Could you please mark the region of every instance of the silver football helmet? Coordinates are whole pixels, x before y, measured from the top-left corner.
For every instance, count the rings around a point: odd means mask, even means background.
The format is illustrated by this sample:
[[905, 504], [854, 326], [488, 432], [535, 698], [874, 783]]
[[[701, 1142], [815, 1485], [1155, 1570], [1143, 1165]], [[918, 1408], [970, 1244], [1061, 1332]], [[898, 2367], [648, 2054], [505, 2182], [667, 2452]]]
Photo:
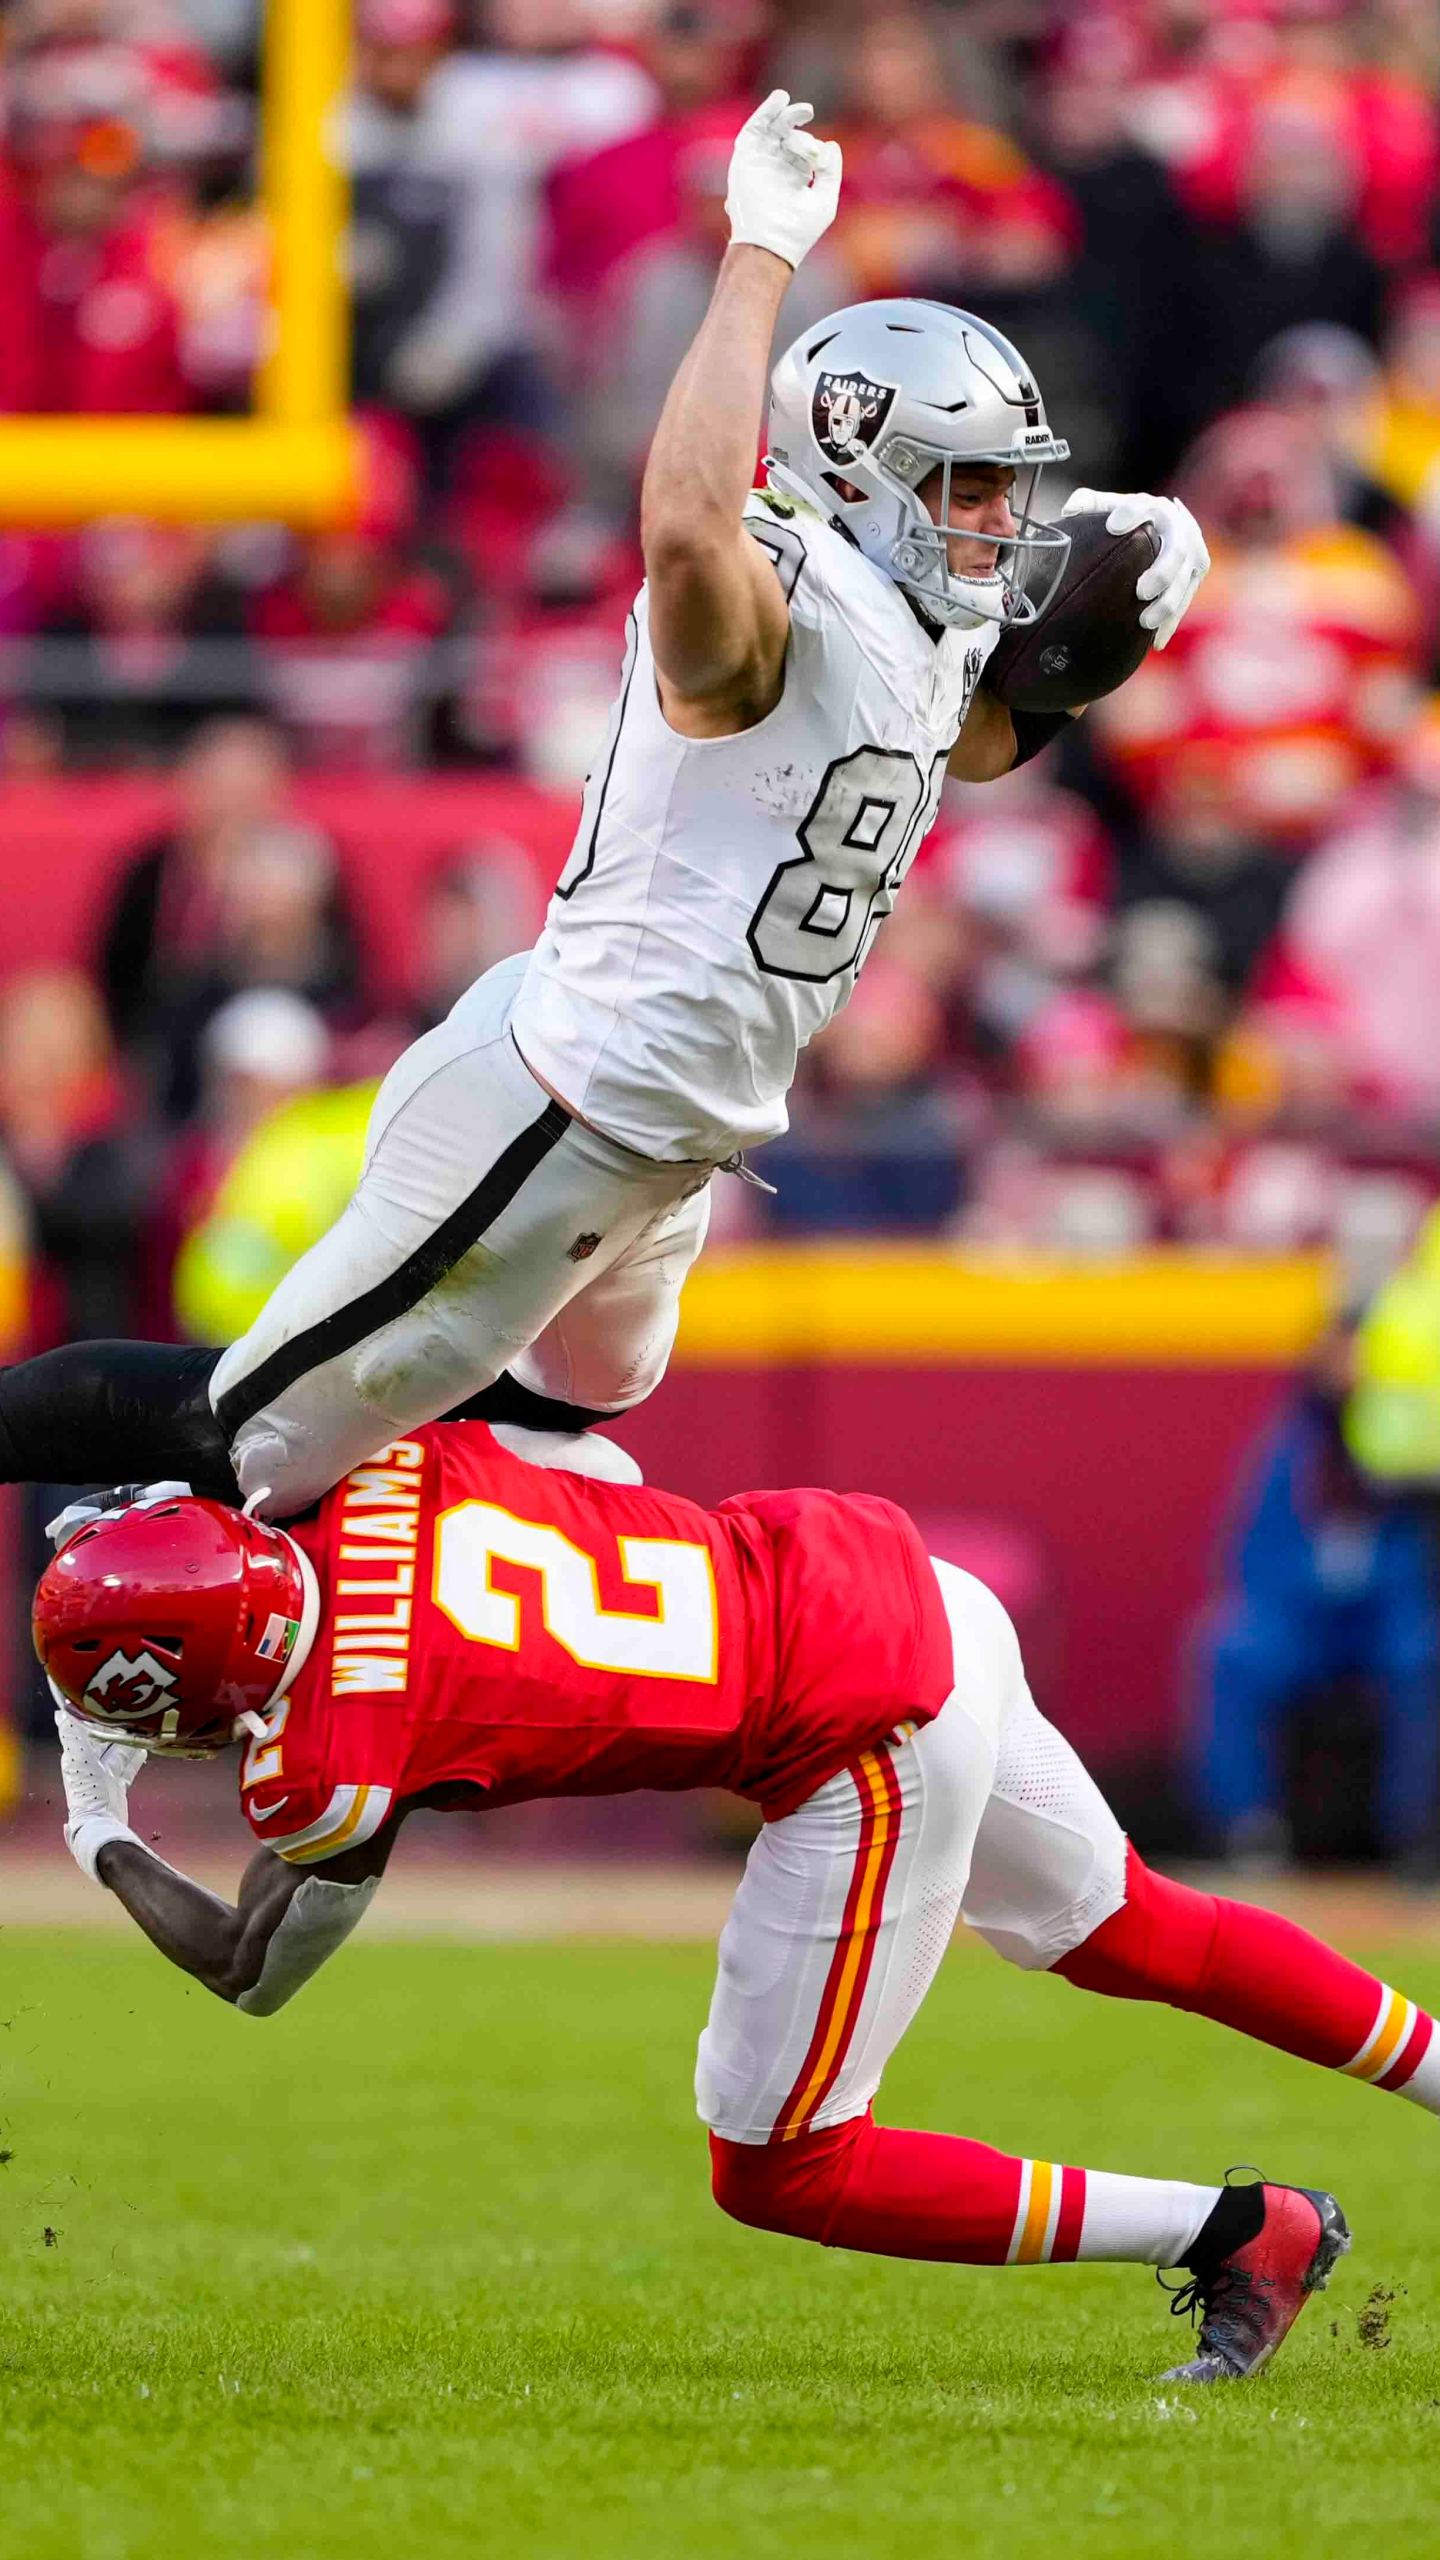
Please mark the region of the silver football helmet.
[[[768, 423], [767, 473], [771, 485], [825, 511], [936, 623], [968, 627], [982, 621], [1031, 622], [1044, 610], [1061, 578], [1071, 541], [1066, 529], [1039, 521], [1034, 511], [1043, 464], [1068, 459], [1069, 445], [1051, 432], [1037, 386], [1013, 344], [976, 315], [923, 299], [892, 299], [859, 303], [817, 323], [790, 347], [773, 370]], [[948, 514], [953, 471], [971, 461], [1016, 468], [1015, 534], [996, 539], [996, 570], [970, 578], [950, 566]], [[938, 465], [943, 475], [935, 507], [922, 504], [917, 490]]]

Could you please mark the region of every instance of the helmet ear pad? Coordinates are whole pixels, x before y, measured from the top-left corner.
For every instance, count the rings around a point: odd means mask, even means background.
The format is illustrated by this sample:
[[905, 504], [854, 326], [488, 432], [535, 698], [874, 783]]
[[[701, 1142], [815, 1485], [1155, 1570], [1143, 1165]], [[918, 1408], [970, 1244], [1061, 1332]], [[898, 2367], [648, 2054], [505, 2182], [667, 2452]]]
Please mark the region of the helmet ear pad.
[[49, 1563], [37, 1589], [32, 1620], [35, 1648], [54, 1690], [80, 1719], [111, 1736], [157, 1751], [210, 1753], [229, 1742], [239, 1716], [265, 1713], [299, 1666], [304, 1631], [318, 1613], [300, 1551], [286, 1534], [218, 1502], [186, 1495], [105, 1515], [79, 1530]]

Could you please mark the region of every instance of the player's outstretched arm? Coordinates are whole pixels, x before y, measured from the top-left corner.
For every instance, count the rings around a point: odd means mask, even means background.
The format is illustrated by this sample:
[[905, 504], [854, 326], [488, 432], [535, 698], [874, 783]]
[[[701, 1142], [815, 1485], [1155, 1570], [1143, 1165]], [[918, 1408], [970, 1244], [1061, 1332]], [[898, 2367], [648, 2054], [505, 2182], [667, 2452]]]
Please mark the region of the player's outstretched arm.
[[96, 1873], [165, 1956], [221, 1998], [249, 2014], [271, 2015], [302, 1987], [353, 1931], [371, 1901], [391, 1843], [379, 1837], [318, 1870], [297, 1870], [267, 1848], [258, 1850], [245, 1871], [237, 1905], [229, 1904], [157, 1858], [136, 1840], [111, 1839], [97, 1852]]
[[776, 90], [747, 122], [734, 145], [727, 198], [731, 239], [705, 319], [672, 385], [653, 440], [642, 489], [641, 531], [650, 593], [650, 634], [667, 717], [692, 734], [724, 734], [751, 725], [773, 707], [782, 685], [789, 612], [772, 564], [740, 522], [752, 480], [775, 321], [792, 273], [832, 220], [838, 203], [840, 149], [805, 132], [812, 111]]
[[331, 1956], [363, 1917], [385, 1866], [398, 1825], [398, 1816], [369, 1841], [319, 1866], [298, 1869], [267, 1848], [260, 1849], [247, 1866], [235, 1906], [170, 1866], [146, 1847], [128, 1823], [128, 1791], [146, 1755], [134, 1747], [104, 1740], [63, 1708], [57, 1715], [67, 1809], [65, 1840], [85, 1876], [111, 1890], [162, 1955], [218, 1996], [253, 2015], [277, 2010]]
[[302, 1884], [302, 1874], [263, 1848], [251, 1859], [241, 1885], [238, 1905], [230, 1904], [169, 1865], [134, 1839], [108, 1839], [95, 1854], [95, 1879], [111, 1890], [160, 1952], [218, 1996], [234, 2004], [260, 1977], [270, 1942]]

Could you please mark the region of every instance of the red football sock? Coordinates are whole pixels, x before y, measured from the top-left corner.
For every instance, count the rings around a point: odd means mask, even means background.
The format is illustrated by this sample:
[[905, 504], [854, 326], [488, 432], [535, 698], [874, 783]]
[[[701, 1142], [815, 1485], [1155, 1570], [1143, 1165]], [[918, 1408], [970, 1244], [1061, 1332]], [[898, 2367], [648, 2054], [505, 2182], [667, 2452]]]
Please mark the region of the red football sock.
[[742, 2223], [831, 2246], [904, 2258], [984, 2264], [1025, 2264], [1108, 2258], [1160, 2265], [1179, 2264], [1216, 2204], [1219, 2190], [1182, 2182], [1140, 2178], [1012, 2157], [972, 2139], [876, 2126], [868, 2113], [842, 2125], [760, 2145], [744, 2145], [711, 2134], [713, 2191], [721, 2207]]
[[1297, 1925], [1268, 1911], [1195, 1890], [1150, 1871], [1132, 1848], [1128, 1852], [1126, 1902], [1053, 1969], [1077, 1986], [1118, 1997], [1159, 2001], [1206, 2016], [1294, 2055], [1404, 2093], [1440, 2113], [1440, 2048], [1430, 2056], [1434, 2022], [1425, 2011]]

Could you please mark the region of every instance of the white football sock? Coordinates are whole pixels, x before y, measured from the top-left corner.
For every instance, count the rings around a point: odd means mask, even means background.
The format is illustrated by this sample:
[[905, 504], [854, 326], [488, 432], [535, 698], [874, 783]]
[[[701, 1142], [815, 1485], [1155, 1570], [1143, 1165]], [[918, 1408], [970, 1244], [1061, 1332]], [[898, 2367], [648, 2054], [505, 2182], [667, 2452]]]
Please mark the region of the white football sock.
[[1220, 2197], [1220, 2188], [1086, 2170], [1085, 2204], [1078, 2259], [1132, 2261], [1164, 2267], [1180, 2266]]

